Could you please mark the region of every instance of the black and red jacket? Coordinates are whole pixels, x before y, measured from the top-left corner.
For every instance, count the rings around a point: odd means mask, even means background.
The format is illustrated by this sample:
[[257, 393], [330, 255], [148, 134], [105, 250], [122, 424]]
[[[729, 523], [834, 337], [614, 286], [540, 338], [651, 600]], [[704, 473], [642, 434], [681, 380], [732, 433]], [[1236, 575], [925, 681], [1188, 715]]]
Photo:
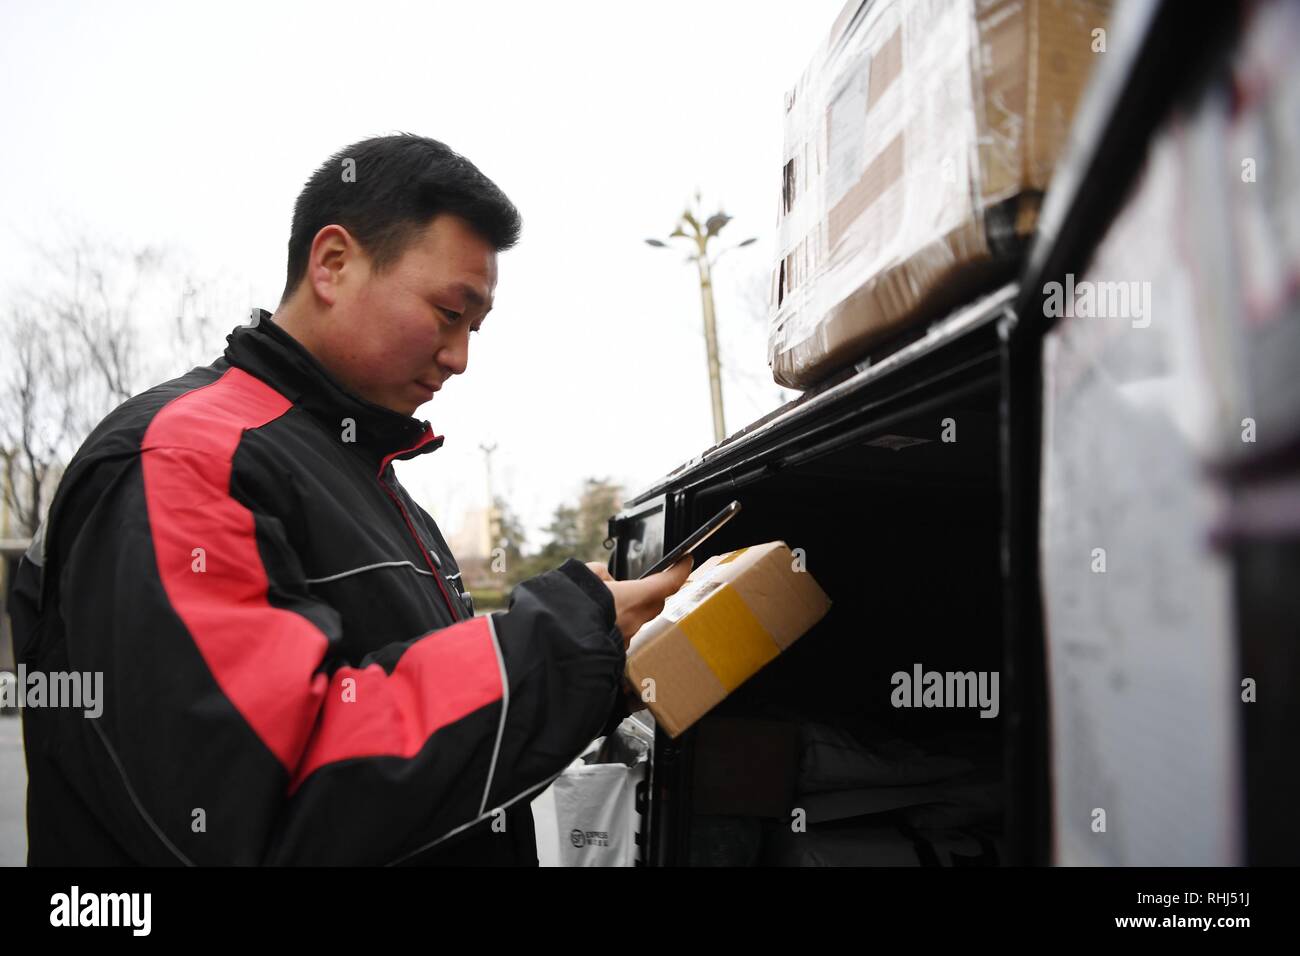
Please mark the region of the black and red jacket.
[[30, 672], [103, 672], [103, 713], [94, 719], [71, 707], [23, 710], [28, 773], [29, 864], [284, 864], [537, 863], [529, 801], [609, 725], [617, 711], [625, 652], [610, 591], [576, 559], [515, 587], [509, 610], [475, 618], [454, 558], [431, 517], [402, 489], [391, 463], [434, 451], [443, 441], [426, 423], [374, 405], [348, 391], [261, 309], [251, 325], [234, 330], [222, 359], [129, 399], [99, 425], [68, 465], [36, 543], [18, 565], [12, 605], [17, 656]]

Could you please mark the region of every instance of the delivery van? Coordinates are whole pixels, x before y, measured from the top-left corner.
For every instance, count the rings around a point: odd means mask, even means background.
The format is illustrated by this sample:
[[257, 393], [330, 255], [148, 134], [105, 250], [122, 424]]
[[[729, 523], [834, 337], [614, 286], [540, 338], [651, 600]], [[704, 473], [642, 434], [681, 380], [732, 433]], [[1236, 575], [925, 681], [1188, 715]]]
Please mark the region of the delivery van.
[[[1300, 255], [1291, 226], [1300, 218], [1293, 116], [1300, 76], [1282, 38], [1300, 36], [1294, 4], [1225, 5], [1190, 18], [1169, 2], [1119, 4], [1038, 215], [1031, 245], [1004, 282], [881, 339], [784, 405], [638, 491], [609, 522], [610, 572], [632, 579], [732, 499], [744, 506], [696, 558], [779, 540], [830, 597], [831, 610], [801, 638], [676, 736], [657, 726], [647, 777], [637, 792], [639, 865], [1225, 865], [1300, 862], [1300, 780], [1288, 750], [1300, 731], [1297, 574], [1300, 569], [1300, 302], [1293, 279]], [[1084, 290], [1137, 282], [1141, 295], [1113, 316], [1083, 302]], [[1243, 157], [1277, 172], [1271, 183], [1246, 182]]]

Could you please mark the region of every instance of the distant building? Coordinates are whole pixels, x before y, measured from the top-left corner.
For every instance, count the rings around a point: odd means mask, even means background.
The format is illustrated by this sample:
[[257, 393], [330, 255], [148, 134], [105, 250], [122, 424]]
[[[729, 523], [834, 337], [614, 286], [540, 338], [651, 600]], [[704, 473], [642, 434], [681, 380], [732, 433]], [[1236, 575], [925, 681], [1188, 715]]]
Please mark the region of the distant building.
[[12, 628], [8, 612], [8, 600], [9, 592], [18, 561], [29, 545], [29, 539], [0, 538], [0, 671], [13, 671], [17, 668], [12, 635]]
[[[16, 667], [16, 659], [12, 637], [12, 627], [8, 612], [9, 592], [19, 559], [31, 543], [29, 530], [9, 506], [9, 495], [0, 493], [0, 670], [14, 671]], [[46, 512], [64, 470], [63, 466], [59, 465], [51, 468], [46, 477], [42, 500], [43, 506]], [[21, 482], [24, 477], [20, 472], [18, 477]], [[20, 494], [24, 489], [20, 486]]]
[[[464, 583], [471, 588], [498, 588], [502, 586], [502, 575], [493, 571], [493, 550], [500, 545], [499, 533], [493, 534], [496, 516], [483, 507], [463, 511], [460, 528], [448, 537], [448, 542], [462, 572]], [[501, 572], [501, 566], [496, 566], [496, 572]]]
[[488, 509], [477, 508], [463, 511], [459, 530], [448, 536], [448, 544], [459, 563], [472, 558], [485, 559], [489, 557], [493, 546], [491, 542]]

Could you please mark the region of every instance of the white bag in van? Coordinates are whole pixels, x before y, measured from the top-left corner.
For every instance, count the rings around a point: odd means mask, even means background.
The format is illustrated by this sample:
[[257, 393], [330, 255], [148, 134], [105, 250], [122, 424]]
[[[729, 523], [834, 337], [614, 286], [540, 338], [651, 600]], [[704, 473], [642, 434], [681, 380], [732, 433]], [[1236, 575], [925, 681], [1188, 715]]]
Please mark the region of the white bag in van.
[[631, 768], [621, 763], [584, 764], [579, 761], [570, 766], [554, 781], [553, 790], [559, 842], [559, 866], [635, 866], [636, 853], [635, 836], [639, 824], [635, 804], [636, 785], [645, 778], [647, 762], [643, 759]]

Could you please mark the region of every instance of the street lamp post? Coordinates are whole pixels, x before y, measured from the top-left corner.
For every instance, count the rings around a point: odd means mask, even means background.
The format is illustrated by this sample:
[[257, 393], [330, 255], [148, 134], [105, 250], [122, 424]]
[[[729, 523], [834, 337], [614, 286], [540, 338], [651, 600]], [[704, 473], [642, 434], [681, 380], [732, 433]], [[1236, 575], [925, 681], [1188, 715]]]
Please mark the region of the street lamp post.
[[[697, 264], [700, 282], [715, 443], [720, 443], [726, 436], [716, 326], [716, 316], [711, 275], [712, 265], [731, 249], [750, 245], [757, 240], [751, 237], [709, 259], [708, 244], [732, 218], [720, 210], [711, 216], [701, 225], [699, 216], [688, 208], [681, 216], [669, 238], [683, 238], [692, 242], [694, 249], [687, 258]], [[669, 248], [668, 243], [657, 239], [646, 239], [647, 244], [657, 248]], [[701, 197], [697, 190], [695, 197], [697, 211]]]

